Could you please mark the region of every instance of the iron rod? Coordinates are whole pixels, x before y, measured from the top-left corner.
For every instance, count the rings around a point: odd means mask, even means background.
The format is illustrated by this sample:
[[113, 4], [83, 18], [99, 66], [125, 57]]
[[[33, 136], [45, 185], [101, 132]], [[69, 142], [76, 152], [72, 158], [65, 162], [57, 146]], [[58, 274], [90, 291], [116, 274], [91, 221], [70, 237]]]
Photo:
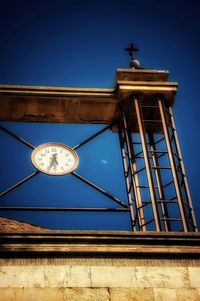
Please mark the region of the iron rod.
[[155, 145], [160, 143], [161, 142], [165, 140], [164, 136], [163, 138], [158, 139], [160, 140], [155, 141]]
[[90, 181], [89, 181], [77, 173], [76, 172], [72, 172], [71, 174], [80, 180], [96, 190], [109, 198], [118, 204], [125, 208], [128, 208], [128, 206], [123, 202], [117, 198], [107, 192], [96, 185]]
[[11, 186], [2, 192], [0, 193], [0, 197], [1, 197], [13, 190], [21, 185], [32, 178], [33, 177], [40, 173], [38, 170], [36, 171], [30, 175], [21, 180], [15, 184]]
[[0, 129], [7, 133], [7, 134], [11, 136], [17, 140], [24, 144], [32, 149], [35, 149], [35, 146], [34, 146], [24, 139], [18, 136], [12, 132], [1, 125], [0, 124]]
[[71, 149], [75, 150], [79, 148], [90, 141], [95, 138], [99, 135], [101, 134], [110, 128], [111, 128], [111, 127], [113, 124], [114, 123], [110, 124], [94, 134], [89, 137]]
[[96, 211], [105, 212], [103, 211], [116, 212], [127, 212], [130, 210], [127, 208], [71, 208], [47, 207], [0, 207], [0, 210], [5, 211], [84, 211], [88, 212]]

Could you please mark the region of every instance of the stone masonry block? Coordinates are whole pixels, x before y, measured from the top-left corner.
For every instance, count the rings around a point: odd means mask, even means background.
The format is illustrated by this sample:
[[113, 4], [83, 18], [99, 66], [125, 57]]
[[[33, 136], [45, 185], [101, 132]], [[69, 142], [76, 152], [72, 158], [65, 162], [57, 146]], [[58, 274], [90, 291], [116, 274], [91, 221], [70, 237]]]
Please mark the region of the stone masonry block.
[[0, 268], [0, 287], [27, 287], [25, 288], [32, 287], [44, 287], [44, 270], [42, 266], [3, 266], [1, 267]]
[[44, 283], [45, 287], [91, 287], [90, 266], [79, 265], [75, 266], [67, 266], [62, 265], [58, 266], [46, 266], [44, 269], [44, 273], [45, 279]]
[[91, 287], [91, 277], [90, 266], [83, 266], [79, 265], [81, 266], [70, 266], [68, 277], [66, 280], [66, 287]]
[[47, 287], [59, 287], [57, 288], [65, 287], [65, 283], [67, 276], [69, 272], [69, 267], [68, 267], [60, 265], [56, 266], [45, 266], [44, 269], [44, 286]]
[[129, 287], [136, 286], [136, 282], [135, 273], [134, 267], [118, 266], [91, 266], [91, 273], [92, 287]]
[[64, 289], [64, 301], [110, 301], [108, 289], [104, 288], [68, 288]]
[[189, 287], [189, 280], [187, 268], [183, 267], [151, 267], [139, 266], [141, 267], [136, 267], [136, 272], [137, 286], [140, 287], [144, 287], [163, 288], [161, 287], [172, 288], [185, 287], [185, 288]]
[[46, 288], [1, 288], [0, 291], [0, 300], [3, 301], [64, 301], [63, 290], [64, 289], [54, 288], [50, 288], [52, 289]]
[[153, 291], [154, 291], [154, 295], [155, 301], [177, 301], [176, 289], [175, 291], [175, 289], [167, 288], [154, 288]]
[[15, 301], [58, 301], [64, 301], [63, 290], [64, 289], [54, 288], [28, 288], [23, 289], [15, 289]]
[[200, 296], [198, 290], [199, 289], [192, 288], [190, 289], [176, 289], [177, 299], [177, 301], [198, 301], [200, 300]]
[[14, 288], [0, 288], [0, 300], [3, 301], [15, 301], [15, 295]]
[[200, 288], [200, 267], [189, 267], [188, 270], [189, 274], [189, 278], [191, 286], [192, 287], [196, 288]]
[[153, 290], [152, 288], [129, 288], [131, 289], [125, 288], [111, 288], [110, 290], [109, 288], [110, 294], [110, 301], [150, 301], [154, 301]]

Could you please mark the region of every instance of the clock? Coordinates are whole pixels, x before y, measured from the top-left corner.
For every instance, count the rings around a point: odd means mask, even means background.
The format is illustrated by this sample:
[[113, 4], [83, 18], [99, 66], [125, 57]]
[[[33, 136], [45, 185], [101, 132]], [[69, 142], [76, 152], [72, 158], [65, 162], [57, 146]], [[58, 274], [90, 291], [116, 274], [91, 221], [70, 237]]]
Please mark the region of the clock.
[[55, 175], [53, 176], [63, 175], [67, 174], [73, 171], [77, 168], [79, 161], [78, 155], [77, 154], [73, 149], [66, 145], [58, 143], [46, 143], [40, 145], [34, 149], [31, 155], [31, 160], [34, 167], [41, 172], [42, 172], [48, 175]]

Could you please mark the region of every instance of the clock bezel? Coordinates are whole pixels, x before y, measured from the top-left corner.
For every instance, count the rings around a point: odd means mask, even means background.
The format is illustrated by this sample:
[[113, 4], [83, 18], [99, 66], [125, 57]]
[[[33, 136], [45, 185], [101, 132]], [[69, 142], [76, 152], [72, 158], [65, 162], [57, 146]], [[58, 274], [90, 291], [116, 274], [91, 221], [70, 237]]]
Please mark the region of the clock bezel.
[[[74, 171], [77, 167], [79, 163], [79, 158], [76, 152], [70, 147], [62, 143], [52, 142], [48, 142], [39, 145], [32, 151], [31, 156], [31, 162], [34, 168], [47, 175], [54, 176], [59, 176], [66, 175]], [[58, 146], [63, 148], [67, 150], [71, 153], [74, 158], [74, 163], [71, 168], [67, 171], [61, 172], [54, 174], [52, 172], [44, 171], [38, 164], [36, 160], [36, 155], [39, 151], [47, 146], [54, 147]]]

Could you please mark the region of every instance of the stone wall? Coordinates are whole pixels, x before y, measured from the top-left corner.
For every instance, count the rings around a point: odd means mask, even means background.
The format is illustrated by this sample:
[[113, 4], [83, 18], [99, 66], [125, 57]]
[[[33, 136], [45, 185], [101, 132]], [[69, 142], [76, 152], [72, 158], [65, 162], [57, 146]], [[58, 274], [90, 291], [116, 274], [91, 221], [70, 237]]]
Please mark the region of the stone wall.
[[16, 259], [10, 260], [0, 259], [0, 300], [3, 301], [106, 301], [192, 301], [200, 301], [200, 260], [168, 259], [110, 259], [68, 258], [64, 259]]

